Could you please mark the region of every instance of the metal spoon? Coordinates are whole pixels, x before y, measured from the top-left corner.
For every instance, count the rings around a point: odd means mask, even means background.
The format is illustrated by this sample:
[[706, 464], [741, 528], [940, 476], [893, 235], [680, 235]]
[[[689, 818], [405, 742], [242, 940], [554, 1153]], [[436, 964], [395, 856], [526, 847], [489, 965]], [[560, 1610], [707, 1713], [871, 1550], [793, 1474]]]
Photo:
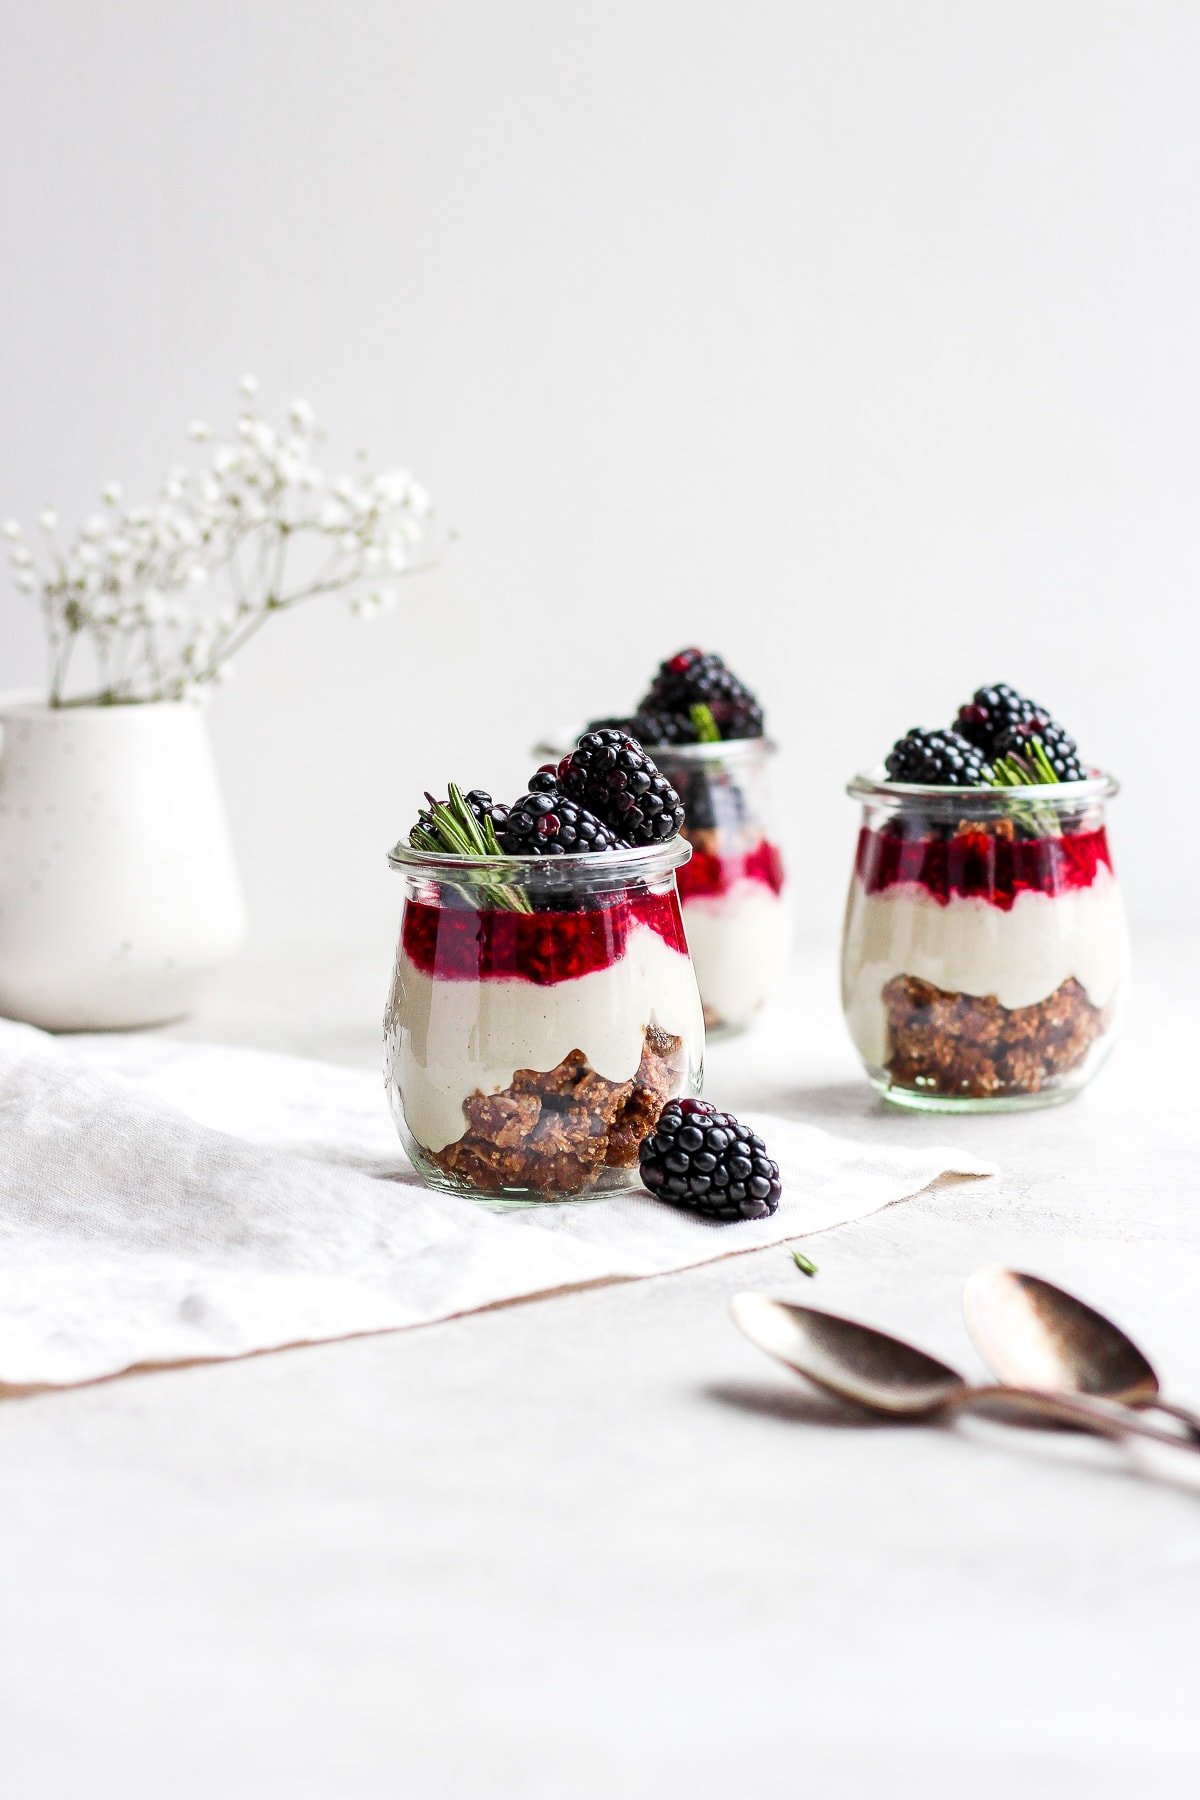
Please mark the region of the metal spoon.
[[1034, 1421], [1076, 1426], [1114, 1439], [1135, 1436], [1178, 1447], [1200, 1449], [1177, 1434], [1146, 1423], [1125, 1406], [1098, 1399], [1006, 1386], [971, 1387], [956, 1370], [910, 1345], [874, 1328], [802, 1305], [773, 1300], [757, 1293], [735, 1295], [730, 1307], [735, 1323], [756, 1346], [820, 1386], [863, 1407], [895, 1417], [922, 1418], [953, 1409], [984, 1412], [1020, 1423]]
[[963, 1303], [966, 1326], [979, 1352], [1001, 1380], [1036, 1389], [1081, 1396], [1096, 1396], [1140, 1409], [1154, 1409], [1181, 1421], [1193, 1436], [1200, 1438], [1200, 1413], [1163, 1399], [1155, 1370], [1141, 1350], [1115, 1323], [1072, 1295], [1040, 1277], [1000, 1267], [978, 1269], [966, 1284]]

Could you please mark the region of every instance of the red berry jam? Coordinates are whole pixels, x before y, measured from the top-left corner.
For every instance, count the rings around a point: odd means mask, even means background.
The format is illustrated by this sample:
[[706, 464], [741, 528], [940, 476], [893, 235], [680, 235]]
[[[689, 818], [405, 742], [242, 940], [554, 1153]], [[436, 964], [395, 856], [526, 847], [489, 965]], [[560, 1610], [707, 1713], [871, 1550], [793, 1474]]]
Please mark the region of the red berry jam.
[[737, 883], [748, 881], [762, 884], [777, 896], [782, 893], [784, 882], [783, 861], [777, 848], [764, 839], [755, 849], [745, 855], [720, 855], [701, 850], [694, 846], [691, 859], [679, 869], [677, 877], [680, 894], [684, 900], [715, 897], [728, 893]]
[[411, 962], [429, 976], [447, 980], [504, 980], [520, 978], [544, 987], [611, 967], [624, 955], [630, 931], [638, 924], [652, 929], [672, 949], [685, 957], [688, 953], [678, 898], [672, 893], [628, 895], [610, 905], [589, 911], [521, 913], [499, 909], [486, 911], [436, 905], [414, 900], [406, 901], [402, 927], [403, 948]]
[[1007, 912], [1023, 891], [1052, 895], [1091, 886], [1101, 868], [1113, 868], [1104, 827], [1073, 834], [1012, 840], [981, 830], [962, 830], [949, 837], [930, 835], [907, 836], [863, 829], [859, 838], [856, 862], [858, 875], [868, 893], [875, 893], [903, 883], [918, 884], [943, 905], [952, 897], [982, 899]]

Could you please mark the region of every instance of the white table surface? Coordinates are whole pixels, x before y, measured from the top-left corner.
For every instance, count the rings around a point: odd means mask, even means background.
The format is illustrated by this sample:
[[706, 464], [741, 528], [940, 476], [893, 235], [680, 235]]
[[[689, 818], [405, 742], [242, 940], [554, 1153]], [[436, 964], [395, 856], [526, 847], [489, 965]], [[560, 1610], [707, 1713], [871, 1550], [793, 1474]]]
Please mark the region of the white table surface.
[[[661, 1279], [556, 1296], [406, 1333], [138, 1377], [0, 1404], [0, 1788], [13, 1799], [340, 1800], [743, 1794], [1185, 1796], [1200, 1783], [1200, 1484], [1181, 1452], [1133, 1459], [1101, 1443], [975, 1424], [955, 1429], [854, 1424], [762, 1359], [728, 1323], [728, 1296], [744, 1288], [774, 1290], [878, 1321], [975, 1370], [958, 1312], [962, 1279], [981, 1262], [1007, 1260], [1057, 1277], [1113, 1311], [1150, 1347], [1170, 1388], [1200, 1400], [1200, 1183], [1193, 1046], [1200, 996], [1194, 941], [1178, 936], [1138, 942], [1136, 995], [1123, 1042], [1089, 1096], [1062, 1109], [990, 1120], [913, 1118], [881, 1107], [859, 1078], [836, 1011], [831, 947], [804, 952], [788, 997], [751, 1037], [711, 1050], [708, 1092], [730, 1105], [770, 1106], [863, 1138], [964, 1140], [1004, 1165], [1003, 1183], [963, 1183], [806, 1242], [821, 1274], [806, 1284], [780, 1247]], [[375, 1062], [387, 950], [250, 954], [185, 1032], [369, 1066]]]

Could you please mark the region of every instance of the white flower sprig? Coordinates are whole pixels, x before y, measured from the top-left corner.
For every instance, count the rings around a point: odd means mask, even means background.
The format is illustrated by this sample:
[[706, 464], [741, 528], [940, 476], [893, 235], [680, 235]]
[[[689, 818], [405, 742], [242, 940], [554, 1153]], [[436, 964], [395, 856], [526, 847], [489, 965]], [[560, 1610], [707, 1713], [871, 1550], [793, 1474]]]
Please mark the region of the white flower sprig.
[[[395, 580], [430, 564], [416, 559], [433, 526], [427, 491], [402, 468], [326, 478], [312, 458], [320, 436], [311, 406], [295, 400], [284, 429], [273, 428], [253, 407], [258, 382], [247, 376], [240, 385], [243, 403], [231, 441], [215, 444], [207, 468], [173, 468], [153, 505], [123, 506], [121, 484], [109, 481], [100, 492], [103, 508], [87, 520], [70, 543], [60, 543], [55, 509], [43, 509], [33, 539], [13, 519], [2, 524], [15, 586], [40, 600], [50, 653], [49, 700], [53, 706], [187, 699], [230, 677], [233, 657], [271, 616], [319, 595], [350, 591], [350, 610], [368, 620], [396, 606]], [[66, 698], [74, 654], [83, 642], [94, 650], [97, 690]], [[188, 434], [201, 444], [213, 437], [206, 423], [193, 421]]]

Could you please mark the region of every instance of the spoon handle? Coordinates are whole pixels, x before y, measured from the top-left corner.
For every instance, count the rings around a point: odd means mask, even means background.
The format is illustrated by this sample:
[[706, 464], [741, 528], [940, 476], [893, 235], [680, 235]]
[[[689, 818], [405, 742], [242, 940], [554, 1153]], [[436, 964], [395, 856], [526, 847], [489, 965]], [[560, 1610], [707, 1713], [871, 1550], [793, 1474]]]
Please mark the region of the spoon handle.
[[[1033, 1389], [995, 1385], [964, 1389], [949, 1396], [946, 1403], [948, 1407], [991, 1414], [1011, 1414], [1015, 1417], [1076, 1426], [1116, 1440], [1126, 1437], [1137, 1437], [1200, 1453], [1200, 1442], [1151, 1424], [1126, 1405], [1090, 1396], [1086, 1397]], [[1163, 1408], [1174, 1413], [1176, 1408]]]
[[1142, 1406], [1137, 1407], [1139, 1411], [1159, 1412], [1176, 1419], [1185, 1426], [1192, 1437], [1200, 1441], [1200, 1413], [1183, 1405], [1158, 1397]]

